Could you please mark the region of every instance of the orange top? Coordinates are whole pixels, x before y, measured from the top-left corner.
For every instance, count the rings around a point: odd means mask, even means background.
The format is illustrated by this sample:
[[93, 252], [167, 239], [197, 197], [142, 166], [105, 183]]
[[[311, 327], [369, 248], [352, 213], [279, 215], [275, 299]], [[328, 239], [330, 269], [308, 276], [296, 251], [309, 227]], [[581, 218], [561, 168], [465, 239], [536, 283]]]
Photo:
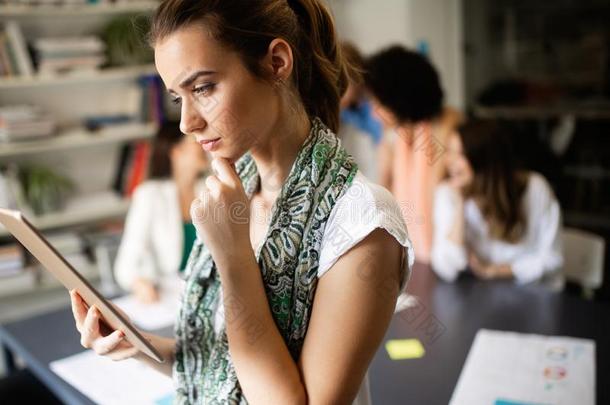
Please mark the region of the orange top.
[[455, 112], [447, 109], [441, 118], [435, 121], [418, 123], [410, 127], [401, 127], [396, 131], [393, 148], [391, 183], [390, 189], [400, 206], [413, 244], [417, 261], [424, 263], [429, 263], [432, 243], [433, 227], [432, 219], [434, 190], [441, 180], [444, 174], [444, 155], [449, 134], [453, 131], [459, 121], [455, 116]]

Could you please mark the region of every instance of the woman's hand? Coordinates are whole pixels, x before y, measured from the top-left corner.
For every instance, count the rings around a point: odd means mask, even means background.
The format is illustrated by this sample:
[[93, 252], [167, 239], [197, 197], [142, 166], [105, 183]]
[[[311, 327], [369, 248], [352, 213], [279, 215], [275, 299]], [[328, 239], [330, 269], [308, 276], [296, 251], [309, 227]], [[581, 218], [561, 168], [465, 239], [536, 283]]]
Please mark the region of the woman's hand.
[[241, 262], [244, 252], [252, 251], [249, 233], [249, 223], [250, 213], [249, 202], [240, 180], [234, 169], [226, 159], [216, 158], [211, 161], [211, 166], [215, 174], [208, 176], [205, 182], [205, 188], [201, 195], [192, 202], [191, 209], [191, 218], [199, 236], [209, 250], [220, 272], [231, 264]]
[[72, 309], [76, 324], [76, 328], [81, 335], [81, 345], [88, 349], [92, 349], [96, 354], [108, 357], [114, 360], [123, 360], [135, 356], [140, 351], [124, 339], [126, 335], [121, 331], [117, 330], [113, 331], [106, 331], [107, 327], [103, 322], [99, 310], [93, 305], [87, 309], [85, 302], [82, 298], [75, 290], [71, 290], [70, 293]]
[[132, 285], [132, 291], [138, 301], [146, 304], [150, 304], [159, 301], [159, 294], [157, 289], [153, 282], [147, 279], [139, 277], [134, 282]]
[[476, 276], [481, 279], [489, 280], [493, 279], [512, 278], [512, 270], [510, 265], [489, 264], [483, 263], [473, 252], [470, 256], [469, 263], [471, 269]]

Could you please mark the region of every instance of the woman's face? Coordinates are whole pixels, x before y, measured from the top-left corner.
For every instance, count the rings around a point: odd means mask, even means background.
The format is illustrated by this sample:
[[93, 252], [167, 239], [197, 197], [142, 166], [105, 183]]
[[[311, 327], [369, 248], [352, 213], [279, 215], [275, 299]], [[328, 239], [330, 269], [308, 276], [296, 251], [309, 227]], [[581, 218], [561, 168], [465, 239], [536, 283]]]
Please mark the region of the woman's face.
[[156, 67], [173, 101], [181, 106], [180, 130], [185, 134], [193, 136], [203, 149], [210, 152], [212, 156], [224, 158], [233, 163], [246, 152], [267, 138], [279, 113], [279, 99], [271, 84], [255, 77], [246, 68], [239, 55], [223, 46], [215, 40], [201, 27], [189, 26], [171, 34], [157, 43], [154, 50]]
[[460, 135], [454, 131], [448, 138], [446, 161], [446, 166], [449, 177], [449, 182], [454, 186], [458, 188], [462, 188], [471, 184], [473, 179], [473, 171], [469, 162], [464, 154], [462, 141]]

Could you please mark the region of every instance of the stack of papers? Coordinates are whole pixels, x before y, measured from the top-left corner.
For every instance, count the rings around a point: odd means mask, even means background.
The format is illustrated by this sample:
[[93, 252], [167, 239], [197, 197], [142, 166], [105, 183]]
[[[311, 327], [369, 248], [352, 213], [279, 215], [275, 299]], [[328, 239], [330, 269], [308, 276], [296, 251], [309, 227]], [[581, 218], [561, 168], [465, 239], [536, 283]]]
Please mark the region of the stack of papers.
[[136, 360], [132, 359], [116, 362], [105, 357], [99, 356], [89, 350], [62, 360], [52, 362], [49, 367], [59, 376], [97, 404], [107, 405], [165, 404], [171, 398], [174, 392], [174, 386], [171, 378]]
[[165, 278], [161, 281], [160, 297], [159, 301], [155, 303], [147, 304], [140, 302], [132, 295], [119, 298], [111, 301], [129, 315], [131, 321], [139, 328], [149, 331], [157, 330], [173, 326], [177, 316], [180, 303], [180, 299], [184, 284], [183, 280], [177, 276]]
[[595, 405], [595, 343], [591, 340], [562, 337], [555, 337], [486, 330], [480, 330], [475, 339], [450, 402], [451, 405], [553, 405], [568, 404]]

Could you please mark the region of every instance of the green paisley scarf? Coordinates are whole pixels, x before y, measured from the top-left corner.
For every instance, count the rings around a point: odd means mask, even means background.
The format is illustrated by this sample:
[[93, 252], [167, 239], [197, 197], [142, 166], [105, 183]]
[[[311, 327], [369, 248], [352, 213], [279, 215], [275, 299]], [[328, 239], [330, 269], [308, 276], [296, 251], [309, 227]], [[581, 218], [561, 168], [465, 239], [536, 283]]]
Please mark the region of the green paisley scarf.
[[[294, 360], [298, 360], [307, 330], [317, 283], [317, 274], [321, 242], [327, 220], [335, 203], [349, 187], [357, 170], [357, 165], [341, 146], [335, 135], [316, 117], [312, 122], [311, 131], [298, 154], [289, 174], [273, 207], [267, 234], [256, 253], [270, 307], [277, 326]], [[217, 310], [222, 303], [220, 282], [211, 254], [198, 238], [191, 252], [185, 272], [186, 285], [176, 327], [176, 355], [173, 374], [177, 385], [177, 394], [174, 404], [246, 404], [229, 353], [223, 316], [217, 317]], [[248, 198], [257, 190], [260, 179], [254, 160], [248, 153], [235, 164]], [[256, 325], [253, 325], [252, 336], [256, 336]]]

